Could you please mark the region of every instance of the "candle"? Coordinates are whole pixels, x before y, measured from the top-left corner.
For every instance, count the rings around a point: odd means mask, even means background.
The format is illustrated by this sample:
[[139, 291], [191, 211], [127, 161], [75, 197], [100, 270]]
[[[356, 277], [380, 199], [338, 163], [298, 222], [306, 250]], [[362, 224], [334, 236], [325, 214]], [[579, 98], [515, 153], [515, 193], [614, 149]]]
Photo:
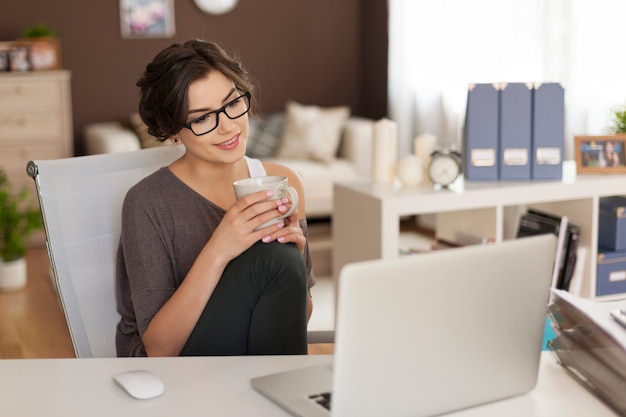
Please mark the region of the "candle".
[[399, 159], [397, 173], [400, 180], [404, 186], [409, 187], [415, 186], [421, 183], [423, 179], [423, 170], [420, 158], [415, 155], [409, 154]]
[[374, 182], [378, 184], [392, 184], [395, 178], [397, 158], [397, 124], [391, 120], [384, 118], [375, 122], [374, 129], [373, 169], [374, 177]]
[[437, 147], [437, 138], [433, 135], [428, 133], [424, 133], [414, 139], [414, 152], [416, 156], [420, 159], [423, 170], [423, 178], [426, 179], [428, 178], [427, 171], [431, 156], [433, 152]]

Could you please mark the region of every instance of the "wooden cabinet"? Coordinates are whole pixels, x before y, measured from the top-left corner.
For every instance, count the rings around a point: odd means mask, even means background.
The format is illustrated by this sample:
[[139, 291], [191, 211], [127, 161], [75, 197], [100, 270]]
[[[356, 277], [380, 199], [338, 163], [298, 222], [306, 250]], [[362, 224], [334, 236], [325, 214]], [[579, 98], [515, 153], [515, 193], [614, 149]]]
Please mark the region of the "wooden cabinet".
[[347, 263], [362, 260], [394, 257], [399, 256], [400, 219], [404, 216], [424, 214], [436, 214], [435, 236], [453, 241], [455, 230], [461, 230], [478, 235], [491, 237], [496, 242], [515, 238], [520, 214], [528, 208], [534, 208], [568, 217], [570, 222], [577, 224], [580, 228], [580, 245], [587, 249], [581, 292], [582, 297], [600, 299], [623, 298], [625, 294], [602, 295], [597, 292], [597, 258], [599, 211], [599, 199], [606, 196], [626, 195], [626, 175], [613, 174], [609, 175], [580, 175], [558, 181], [480, 182], [467, 182], [457, 190], [435, 190], [430, 186], [410, 187], [404, 188], [371, 184], [367, 182], [335, 184], [332, 227], [333, 247], [333, 274], [336, 279], [339, 269]]
[[34, 193], [34, 182], [26, 173], [26, 163], [32, 159], [55, 159], [73, 155], [73, 139], [70, 76], [70, 71], [56, 71], [13, 73], [0, 73], [0, 167], [6, 171], [12, 185], [15, 190], [27, 185]]

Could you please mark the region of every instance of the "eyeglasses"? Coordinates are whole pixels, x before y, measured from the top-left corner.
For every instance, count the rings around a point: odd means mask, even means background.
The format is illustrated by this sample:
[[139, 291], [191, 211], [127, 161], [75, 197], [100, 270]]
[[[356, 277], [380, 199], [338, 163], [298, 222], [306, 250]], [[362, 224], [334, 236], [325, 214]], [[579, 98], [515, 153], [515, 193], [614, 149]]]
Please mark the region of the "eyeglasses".
[[233, 120], [242, 116], [248, 112], [250, 108], [250, 103], [251, 93], [247, 92], [228, 102], [222, 107], [218, 109], [204, 114], [184, 124], [184, 127], [189, 129], [197, 136], [204, 135], [214, 130], [218, 127], [220, 113], [224, 113], [229, 119]]

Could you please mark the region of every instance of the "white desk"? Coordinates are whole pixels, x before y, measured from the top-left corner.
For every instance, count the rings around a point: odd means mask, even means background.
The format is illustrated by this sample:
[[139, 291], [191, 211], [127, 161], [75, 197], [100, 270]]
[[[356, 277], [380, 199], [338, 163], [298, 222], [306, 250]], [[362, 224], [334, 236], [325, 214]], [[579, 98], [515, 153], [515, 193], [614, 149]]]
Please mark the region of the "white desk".
[[[60, 359], [0, 360], [0, 415], [13, 417], [28, 416], [70, 417], [125, 416], [236, 416], [288, 416], [280, 408], [252, 389], [249, 383], [251, 377], [299, 367], [331, 362], [332, 356], [306, 356], [218, 357], [198, 358]], [[568, 375], [555, 361], [551, 353], [543, 352], [538, 386], [529, 394], [452, 414], [457, 417], [524, 416], [564, 416], [599, 417], [616, 415]], [[166, 390], [162, 396], [148, 400], [135, 400], [126, 395], [111, 379], [115, 373], [134, 369], [149, 369], [164, 379]]]

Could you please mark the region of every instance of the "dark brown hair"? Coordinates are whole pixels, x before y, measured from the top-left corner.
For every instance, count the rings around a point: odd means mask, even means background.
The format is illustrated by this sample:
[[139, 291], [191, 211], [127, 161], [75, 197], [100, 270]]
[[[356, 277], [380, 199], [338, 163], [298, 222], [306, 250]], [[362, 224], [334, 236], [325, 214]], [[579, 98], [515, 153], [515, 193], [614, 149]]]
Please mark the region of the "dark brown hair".
[[[191, 83], [205, 77], [209, 71], [216, 70], [220, 72], [234, 83], [236, 88], [241, 92], [249, 92], [253, 93], [254, 87], [247, 72], [238, 59], [230, 56], [216, 43], [194, 39], [180, 44], [174, 44], [158, 53], [152, 62], [148, 64], [142, 78], [136, 83], [140, 90], [139, 113], [148, 128], [148, 133], [155, 137], [160, 141], [164, 141], [181, 130], [186, 122], [188, 115], [188, 90]], [[255, 110], [255, 95], [252, 94], [251, 110]]]

